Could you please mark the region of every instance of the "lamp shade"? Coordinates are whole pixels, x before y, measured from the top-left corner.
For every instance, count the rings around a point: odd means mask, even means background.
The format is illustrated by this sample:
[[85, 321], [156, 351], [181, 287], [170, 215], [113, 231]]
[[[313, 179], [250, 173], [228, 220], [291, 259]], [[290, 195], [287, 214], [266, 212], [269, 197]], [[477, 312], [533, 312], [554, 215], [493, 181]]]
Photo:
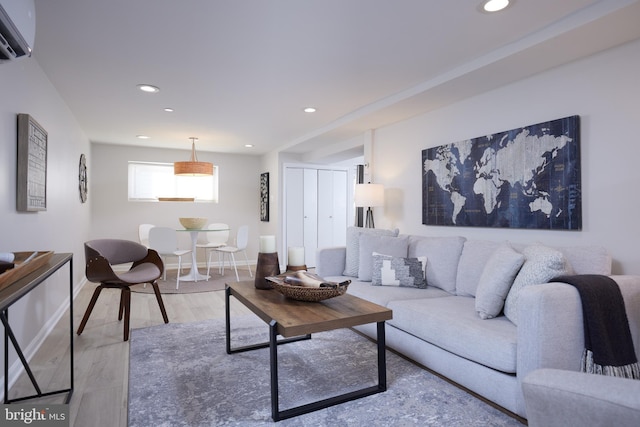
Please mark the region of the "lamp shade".
[[208, 162], [188, 161], [183, 161], [179, 162], [174, 162], [174, 175], [198, 176], [202, 176], [213, 175], [213, 164]]
[[384, 206], [384, 186], [381, 184], [374, 184], [369, 183], [365, 184], [356, 184], [354, 198], [355, 203], [357, 207], [373, 207]]
[[198, 138], [192, 137], [192, 146], [191, 157], [189, 161], [184, 161], [174, 162], [174, 175], [187, 176], [202, 176], [213, 175], [213, 164], [209, 162], [202, 162], [198, 161], [195, 149], [195, 141]]

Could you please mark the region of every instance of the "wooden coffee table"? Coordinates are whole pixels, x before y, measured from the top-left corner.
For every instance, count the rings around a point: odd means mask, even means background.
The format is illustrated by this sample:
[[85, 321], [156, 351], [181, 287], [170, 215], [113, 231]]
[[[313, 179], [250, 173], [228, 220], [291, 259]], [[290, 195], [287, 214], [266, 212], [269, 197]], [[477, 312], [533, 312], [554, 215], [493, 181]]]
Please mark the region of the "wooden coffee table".
[[[276, 291], [256, 289], [253, 281], [227, 283], [225, 296], [226, 334], [226, 351], [230, 354], [262, 348], [270, 348], [271, 391], [272, 417], [275, 422], [381, 392], [386, 390], [385, 321], [392, 319], [392, 310], [348, 294], [318, 302], [305, 302], [288, 299]], [[377, 385], [296, 407], [280, 411], [278, 400], [278, 379], [277, 346], [289, 342], [310, 339], [312, 333], [356, 326], [373, 322], [377, 322], [378, 378]], [[231, 349], [230, 299], [232, 295], [265, 322], [269, 328], [269, 342]], [[277, 335], [284, 337], [278, 341]]]

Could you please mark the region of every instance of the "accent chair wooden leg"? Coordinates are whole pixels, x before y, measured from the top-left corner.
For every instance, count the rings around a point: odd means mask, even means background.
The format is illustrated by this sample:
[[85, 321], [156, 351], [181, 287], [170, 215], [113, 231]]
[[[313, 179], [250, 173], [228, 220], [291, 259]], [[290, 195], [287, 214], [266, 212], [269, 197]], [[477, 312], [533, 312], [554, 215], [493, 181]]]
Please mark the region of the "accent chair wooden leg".
[[156, 298], [157, 300], [165, 323], [169, 323], [169, 320], [166, 311], [157, 282], [155, 280], [152, 284]]
[[124, 297], [125, 299], [124, 292], [124, 288], [122, 288], [120, 299], [119, 310], [118, 317], [118, 319], [120, 322], [123, 318], [124, 310]]
[[129, 287], [124, 287], [126, 288], [122, 288], [121, 297], [121, 301], [124, 307], [124, 341], [128, 341], [129, 337], [130, 325], [130, 295], [131, 293]]
[[80, 335], [83, 331], [89, 318], [92, 311], [96, 303], [100, 293], [104, 286], [100, 285], [94, 290], [93, 295], [87, 308], [84, 315], [77, 332], [77, 335]]

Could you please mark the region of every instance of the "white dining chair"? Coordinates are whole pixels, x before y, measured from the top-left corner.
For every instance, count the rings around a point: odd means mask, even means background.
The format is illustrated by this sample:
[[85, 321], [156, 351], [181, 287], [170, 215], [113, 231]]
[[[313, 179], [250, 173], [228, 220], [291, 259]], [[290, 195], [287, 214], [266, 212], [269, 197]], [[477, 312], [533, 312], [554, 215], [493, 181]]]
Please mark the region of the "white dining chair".
[[236, 253], [243, 252], [248, 270], [249, 270], [250, 277], [253, 277], [246, 253], [246, 248], [248, 244], [248, 231], [249, 229], [247, 225], [243, 225], [238, 228], [235, 241], [235, 246], [225, 246], [214, 249], [217, 252], [222, 255], [222, 273], [224, 276], [225, 255], [229, 256], [230, 263], [233, 265], [235, 271], [237, 282], [239, 278], [235, 256]]
[[[197, 244], [196, 247], [204, 249], [205, 253], [205, 259], [207, 259], [207, 281], [210, 274], [211, 257], [215, 249], [220, 248], [226, 245], [229, 238], [229, 225], [222, 223], [212, 223], [207, 226], [207, 230], [220, 230], [203, 233], [203, 241]], [[220, 273], [222, 271], [220, 263], [222, 254], [218, 253], [219, 269]]]
[[152, 224], [148, 224], [144, 223], [146, 224], [140, 224], [138, 228], [138, 231], [139, 243], [149, 248], [149, 230], [154, 227], [156, 226]]
[[175, 229], [167, 227], [154, 227], [149, 230], [149, 240], [150, 248], [158, 252], [162, 259], [165, 265], [163, 280], [166, 280], [166, 261], [167, 257], [178, 257], [178, 267], [176, 281], [176, 289], [179, 289], [179, 282], [182, 269], [182, 256], [192, 253], [192, 250], [182, 250], [178, 248], [178, 242], [177, 233]]

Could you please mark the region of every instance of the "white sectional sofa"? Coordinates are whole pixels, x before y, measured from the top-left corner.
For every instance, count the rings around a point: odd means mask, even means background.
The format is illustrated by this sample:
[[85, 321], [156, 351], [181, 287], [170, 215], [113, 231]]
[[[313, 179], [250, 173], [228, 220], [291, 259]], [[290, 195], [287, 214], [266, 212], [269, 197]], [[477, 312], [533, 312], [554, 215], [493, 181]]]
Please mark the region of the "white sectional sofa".
[[[463, 237], [398, 236], [396, 231], [369, 230], [352, 227], [348, 233], [348, 247], [323, 248], [317, 251], [316, 271], [320, 276], [333, 280], [343, 280], [345, 276], [352, 280], [347, 292], [392, 309], [394, 318], [386, 323], [387, 346], [526, 419], [526, 412], [521, 383], [527, 374], [541, 367], [578, 371], [584, 344], [581, 302], [577, 290], [568, 284], [555, 282], [547, 283], [550, 277], [556, 277], [562, 272], [547, 271], [533, 255], [521, 256], [520, 267], [495, 266], [507, 258], [497, 255], [510, 247], [504, 242], [476, 240], [468, 240]], [[532, 249], [543, 248], [553, 253], [560, 253], [568, 273], [611, 275], [611, 259], [605, 248], [594, 246], [549, 248], [538, 245], [513, 245], [513, 253], [531, 253]], [[377, 254], [394, 255], [396, 261], [404, 257], [426, 260], [426, 286], [375, 286], [370, 280], [378, 284], [387, 259]], [[637, 354], [640, 354], [640, 276], [611, 276], [619, 283], [624, 299]], [[501, 301], [495, 317], [484, 319], [477, 312], [487, 300], [487, 286], [489, 282], [507, 286], [509, 303], [505, 309], [510, 316], [504, 316]], [[357, 329], [372, 337], [376, 336], [375, 325], [365, 325]], [[521, 287], [528, 281], [545, 281], [545, 283]], [[489, 300], [495, 302], [495, 295], [490, 291]], [[539, 274], [547, 274], [548, 279], [540, 279]], [[481, 278], [483, 290], [478, 294]]]

